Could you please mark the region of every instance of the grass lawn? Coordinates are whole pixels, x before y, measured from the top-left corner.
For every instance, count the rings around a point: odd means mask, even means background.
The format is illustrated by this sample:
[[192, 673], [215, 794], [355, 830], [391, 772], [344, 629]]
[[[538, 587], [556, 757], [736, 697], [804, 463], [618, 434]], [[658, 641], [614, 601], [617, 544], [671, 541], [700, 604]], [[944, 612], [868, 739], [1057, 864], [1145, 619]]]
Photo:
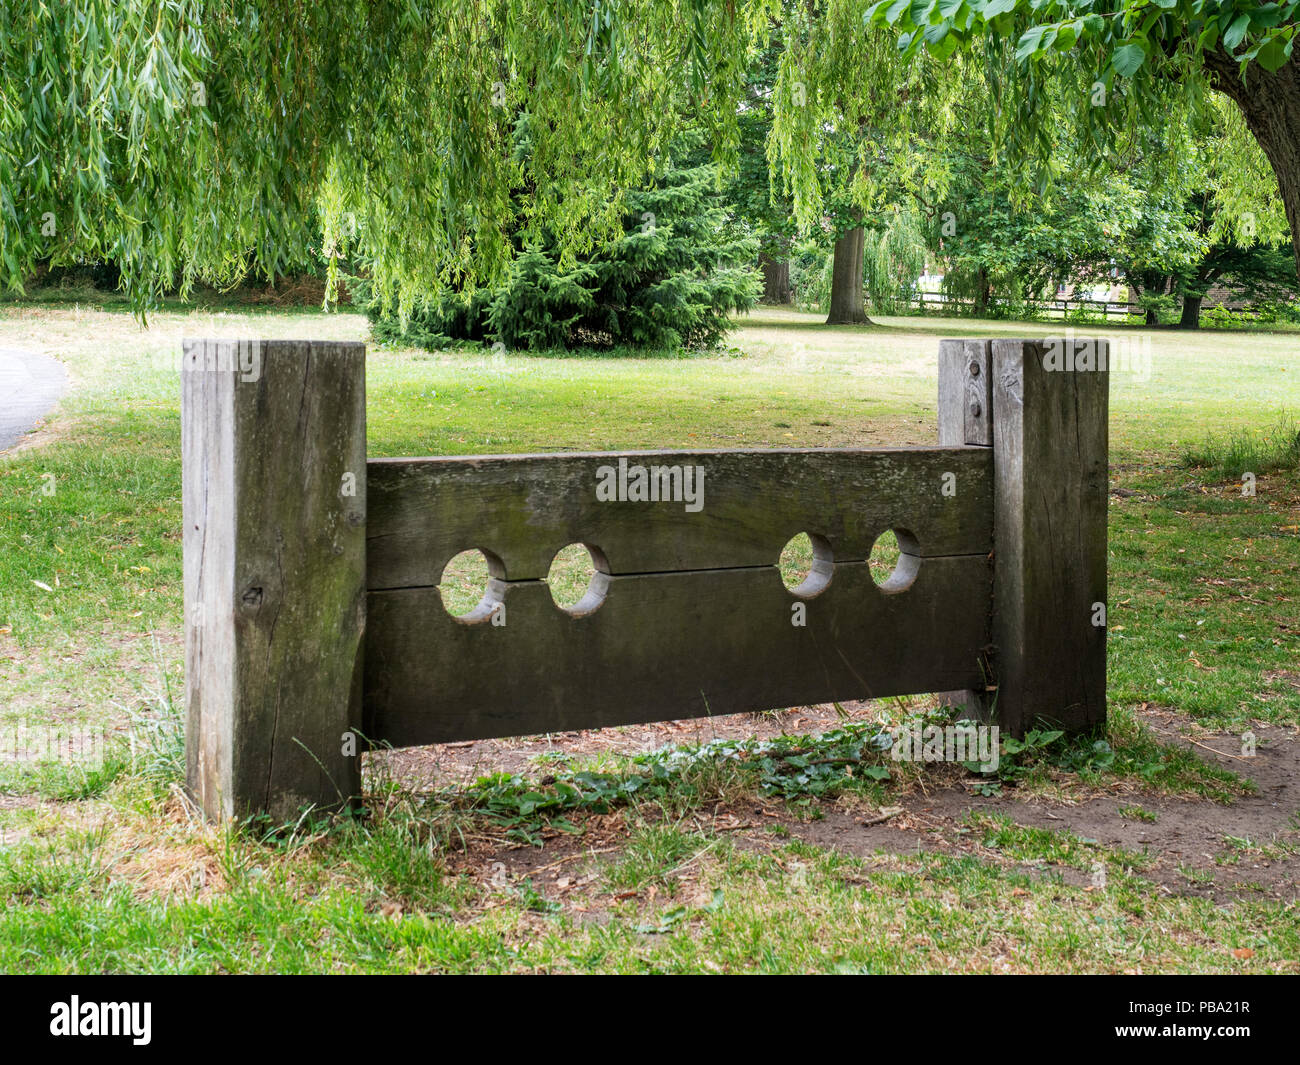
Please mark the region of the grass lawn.
[[[561, 970], [591, 971], [1290, 970], [1300, 966], [1300, 926], [1293, 897], [1274, 891], [1170, 892], [1153, 853], [1029, 825], [1025, 805], [1081, 803], [1105, 795], [1115, 809], [1223, 808], [1253, 795], [1251, 763], [1198, 757], [1204, 747], [1233, 751], [1246, 729], [1290, 742], [1300, 722], [1300, 475], [1289, 447], [1300, 402], [1300, 337], [1283, 333], [1100, 329], [1149, 343], [1149, 373], [1111, 375], [1110, 732], [1030, 755], [989, 797], [1011, 810], [954, 812], [939, 833], [948, 845], [920, 852], [925, 822], [914, 801], [937, 786], [965, 794], [959, 776], [843, 774], [790, 787], [788, 752], [856, 741], [872, 720], [928, 711], [924, 699], [866, 710], [827, 737], [651, 761], [627, 754], [536, 760], [533, 769], [463, 785], [439, 778], [415, 789], [371, 767], [372, 819], [364, 824], [309, 824], [272, 836], [197, 823], [177, 793], [175, 712], [182, 656], [178, 356], [182, 336], [366, 338], [364, 318], [296, 310], [162, 310], [143, 332], [126, 312], [105, 307], [1, 304], [0, 345], [48, 352], [66, 362], [74, 384], [49, 426], [0, 460], [0, 754], [0, 969], [28, 971]], [[935, 443], [936, 346], [939, 336], [1060, 335], [1059, 325], [888, 318], [873, 327], [823, 327], [818, 317], [766, 309], [742, 320], [726, 353], [706, 358], [614, 360], [371, 349], [368, 367], [369, 452], [376, 456], [640, 448], [827, 446]], [[1300, 835], [1294, 803], [1265, 839], [1225, 832], [1211, 866], [1178, 873], [1190, 884], [1228, 868], [1293, 866]], [[120, 736], [95, 772], [19, 757], [30, 731], [58, 727]], [[909, 839], [867, 848], [838, 846], [809, 827], [904, 808]], [[589, 788], [583, 801], [562, 803], [530, 778], [548, 774]], [[523, 812], [539, 786], [550, 804]], [[1162, 737], [1151, 715], [1173, 723]]]

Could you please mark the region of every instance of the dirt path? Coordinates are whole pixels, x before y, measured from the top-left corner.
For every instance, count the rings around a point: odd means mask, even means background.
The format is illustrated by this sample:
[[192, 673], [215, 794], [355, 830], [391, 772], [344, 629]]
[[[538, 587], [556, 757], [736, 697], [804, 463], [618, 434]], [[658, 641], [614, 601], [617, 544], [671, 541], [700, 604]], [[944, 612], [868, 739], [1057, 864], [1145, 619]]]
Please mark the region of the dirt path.
[[52, 409], [67, 385], [67, 372], [60, 362], [47, 356], [15, 349], [0, 348], [0, 453], [13, 447]]

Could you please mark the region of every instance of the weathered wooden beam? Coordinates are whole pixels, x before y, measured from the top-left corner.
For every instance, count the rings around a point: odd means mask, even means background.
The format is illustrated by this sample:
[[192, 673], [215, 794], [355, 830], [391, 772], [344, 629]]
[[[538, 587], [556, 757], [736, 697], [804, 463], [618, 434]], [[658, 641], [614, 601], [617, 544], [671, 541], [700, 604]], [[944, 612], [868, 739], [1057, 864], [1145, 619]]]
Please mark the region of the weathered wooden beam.
[[361, 343], [196, 340], [184, 344], [182, 417], [188, 788], [197, 802], [214, 819], [265, 813], [278, 820], [293, 818], [306, 806], [336, 807], [360, 793], [359, 755], [348, 753], [348, 737], [360, 724], [360, 657], [365, 605], [365, 348]]
[[1106, 713], [1106, 633], [1104, 615], [1107, 587], [1108, 348], [1104, 339], [1065, 339], [1052, 341], [996, 340], [992, 341], [994, 493], [994, 637], [997, 684], [995, 710], [1003, 728], [1017, 735], [1041, 722], [1077, 731], [1102, 723]]
[[[984, 447], [988, 456], [992, 458], [991, 343], [988, 339], [942, 339], [940, 343], [938, 366], [938, 437], [941, 446], [955, 447], [966, 445]], [[993, 682], [991, 677], [983, 677], [977, 688], [936, 693], [940, 704], [963, 708], [969, 718], [983, 720], [989, 716], [989, 702], [983, 690], [983, 681]], [[992, 595], [992, 567], [990, 562], [988, 569], [988, 591], [987, 614], [991, 621]]]
[[[556, 552], [573, 541], [598, 545], [614, 575], [774, 565], [788, 540], [803, 531], [818, 534], [830, 543], [835, 562], [866, 560], [878, 535], [892, 528], [912, 533], [915, 552], [924, 557], [987, 553], [991, 546], [991, 454], [985, 448], [955, 448], [747, 450], [391, 459], [370, 460], [367, 579], [371, 590], [434, 586], [449, 558], [467, 548], [487, 549], [502, 560], [507, 580], [543, 579]], [[634, 468], [704, 472], [697, 508], [686, 501], [640, 501], [634, 498], [603, 499], [597, 491], [613, 476], [616, 496]]]
[[991, 341], [979, 339], [944, 339], [940, 341], [939, 362], [938, 426], [940, 445], [949, 447], [965, 445], [992, 446], [991, 364], [990, 349]]
[[876, 586], [864, 562], [835, 564], [828, 587], [806, 600], [786, 590], [776, 566], [610, 577], [600, 607], [579, 618], [556, 607], [544, 581], [505, 582], [499, 619], [468, 624], [447, 614], [435, 588], [370, 592], [366, 639], [365, 734], [397, 746], [597, 727], [973, 686], [981, 680], [979, 657], [987, 638], [989, 586], [986, 555], [902, 559], [916, 577], [907, 589], [891, 593]]

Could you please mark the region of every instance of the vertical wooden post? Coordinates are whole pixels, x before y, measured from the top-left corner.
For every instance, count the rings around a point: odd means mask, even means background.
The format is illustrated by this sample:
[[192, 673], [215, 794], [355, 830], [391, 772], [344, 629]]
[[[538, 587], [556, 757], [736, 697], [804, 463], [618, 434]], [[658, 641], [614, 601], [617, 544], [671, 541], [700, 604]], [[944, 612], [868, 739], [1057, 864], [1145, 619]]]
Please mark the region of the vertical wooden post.
[[188, 790], [207, 815], [216, 819], [266, 813], [278, 821], [295, 819], [306, 805], [333, 809], [353, 801], [360, 791], [360, 658], [365, 606], [365, 347], [361, 343], [196, 340], [184, 342], [182, 419]]
[[945, 339], [940, 341], [939, 362], [938, 428], [940, 445], [946, 447], [970, 445], [992, 446], [991, 371], [990, 341], [982, 339]]
[[1017, 736], [1039, 722], [1078, 731], [1106, 720], [1106, 636], [1108, 457], [1108, 346], [1103, 339], [1071, 338], [1043, 341], [993, 339], [991, 380], [994, 465], [994, 595], [993, 636], [997, 684], [995, 706], [1001, 728]]
[[[991, 341], [984, 339], [944, 339], [940, 341], [938, 385], [938, 433], [940, 446], [949, 447], [974, 446], [991, 447], [993, 440], [991, 388]], [[965, 707], [970, 719], [984, 720], [989, 714], [988, 700], [982, 691], [967, 690], [938, 693], [940, 705]]]

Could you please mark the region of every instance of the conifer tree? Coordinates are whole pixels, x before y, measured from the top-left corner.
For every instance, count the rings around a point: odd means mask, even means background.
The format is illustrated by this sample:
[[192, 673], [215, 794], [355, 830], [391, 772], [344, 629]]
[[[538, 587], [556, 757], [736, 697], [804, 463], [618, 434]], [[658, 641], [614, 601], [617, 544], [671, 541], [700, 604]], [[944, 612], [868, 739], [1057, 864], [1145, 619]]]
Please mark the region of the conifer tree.
[[568, 265], [554, 241], [532, 244], [520, 249], [501, 285], [466, 293], [444, 292], [404, 323], [372, 302], [376, 335], [436, 347], [458, 339], [501, 343], [508, 349], [530, 349], [625, 346], [667, 349], [714, 347], [727, 332], [730, 312], [748, 310], [758, 299], [762, 277], [753, 266], [758, 250], [757, 240], [737, 227], [719, 193], [716, 170], [711, 164], [680, 168], [671, 165], [652, 187], [629, 193], [621, 236], [601, 243], [574, 265]]

